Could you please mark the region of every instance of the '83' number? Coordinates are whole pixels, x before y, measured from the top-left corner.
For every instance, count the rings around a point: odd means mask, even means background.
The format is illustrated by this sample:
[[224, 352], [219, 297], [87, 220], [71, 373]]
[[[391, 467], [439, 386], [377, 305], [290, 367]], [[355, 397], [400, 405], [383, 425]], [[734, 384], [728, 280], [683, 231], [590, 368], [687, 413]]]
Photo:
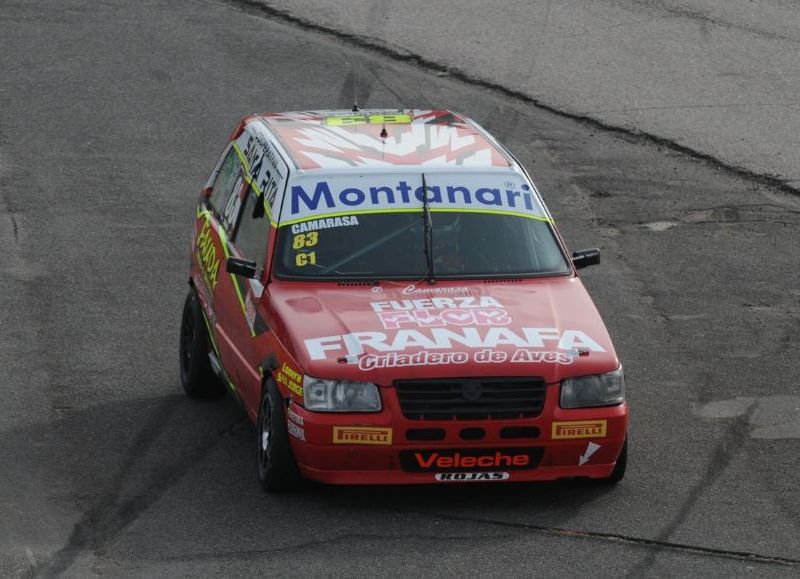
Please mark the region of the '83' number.
[[319, 235], [317, 231], [313, 231], [306, 233], [301, 233], [294, 236], [292, 245], [293, 249], [297, 250], [302, 249], [306, 247], [312, 247], [318, 244], [319, 239]]

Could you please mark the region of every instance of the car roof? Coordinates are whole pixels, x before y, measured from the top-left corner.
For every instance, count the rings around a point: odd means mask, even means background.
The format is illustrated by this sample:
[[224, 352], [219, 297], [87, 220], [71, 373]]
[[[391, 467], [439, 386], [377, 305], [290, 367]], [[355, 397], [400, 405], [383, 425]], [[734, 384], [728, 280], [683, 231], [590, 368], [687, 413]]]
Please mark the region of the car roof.
[[353, 110], [338, 110], [268, 113], [251, 117], [250, 122], [257, 120], [264, 124], [277, 139], [298, 170], [309, 171], [321, 170], [334, 171], [399, 168], [423, 167], [427, 169], [438, 168], [499, 169], [516, 167], [514, 160], [498, 142], [474, 121], [448, 110], [392, 109]]

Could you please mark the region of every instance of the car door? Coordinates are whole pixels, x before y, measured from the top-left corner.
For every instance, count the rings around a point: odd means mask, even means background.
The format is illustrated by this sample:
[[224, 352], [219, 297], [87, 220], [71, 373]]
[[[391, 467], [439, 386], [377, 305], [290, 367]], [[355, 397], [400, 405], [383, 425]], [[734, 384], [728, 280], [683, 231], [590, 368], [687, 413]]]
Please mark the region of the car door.
[[246, 182], [243, 164], [235, 148], [231, 145], [224, 154], [211, 181], [211, 191], [198, 208], [196, 225], [195, 248], [200, 275], [195, 277], [195, 286], [204, 306], [213, 352], [225, 371], [229, 386], [235, 389], [234, 373], [236, 358], [231, 335], [226, 329], [230, 324], [227, 319], [239, 312], [236, 290], [235, 277], [226, 272], [225, 262], [230, 253], [230, 234], [235, 228], [240, 212], [242, 197], [246, 192]]
[[241, 391], [240, 395], [244, 400], [248, 409], [257, 407], [261, 389], [261, 380], [260, 359], [256, 352], [255, 342], [265, 329], [263, 320], [257, 315], [257, 306], [263, 294], [262, 274], [267, 259], [270, 234], [270, 220], [263, 210], [263, 197], [252, 187], [246, 186], [243, 192], [241, 206], [236, 224], [228, 240], [227, 252], [228, 256], [255, 262], [258, 274], [256, 278], [252, 279], [230, 274], [233, 292], [232, 299], [225, 302], [225, 313], [221, 320], [224, 333], [230, 340], [233, 359], [230, 365], [234, 380]]

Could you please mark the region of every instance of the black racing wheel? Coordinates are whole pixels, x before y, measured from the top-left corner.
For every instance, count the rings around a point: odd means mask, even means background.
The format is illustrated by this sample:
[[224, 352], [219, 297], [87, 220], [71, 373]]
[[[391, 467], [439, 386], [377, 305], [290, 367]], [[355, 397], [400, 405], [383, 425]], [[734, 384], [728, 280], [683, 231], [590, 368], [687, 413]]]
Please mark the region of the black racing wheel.
[[193, 288], [190, 289], [185, 301], [181, 323], [179, 356], [181, 383], [187, 395], [199, 398], [208, 398], [221, 396], [225, 394], [225, 387], [213, 371], [208, 357], [209, 351], [207, 331], [203, 318], [199, 301]]

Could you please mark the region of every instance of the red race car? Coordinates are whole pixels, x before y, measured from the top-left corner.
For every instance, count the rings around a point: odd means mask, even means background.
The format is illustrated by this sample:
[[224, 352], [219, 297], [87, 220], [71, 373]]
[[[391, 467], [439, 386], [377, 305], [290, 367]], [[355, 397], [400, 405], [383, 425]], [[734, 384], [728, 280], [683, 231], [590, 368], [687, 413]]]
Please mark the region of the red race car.
[[616, 483], [626, 468], [628, 411], [624, 398], [624, 375], [606, 328], [575, 270], [599, 262], [599, 249], [568, 253], [538, 190], [514, 156], [476, 123], [447, 110], [371, 110], [274, 113], [247, 117], [236, 127], [201, 195], [195, 217], [190, 285], [183, 312], [180, 339], [180, 368], [183, 387], [190, 396], [207, 397], [234, 391], [257, 428], [257, 467], [261, 485], [270, 492], [294, 488], [305, 478], [333, 484], [433, 483], [551, 480], [579, 476]]

